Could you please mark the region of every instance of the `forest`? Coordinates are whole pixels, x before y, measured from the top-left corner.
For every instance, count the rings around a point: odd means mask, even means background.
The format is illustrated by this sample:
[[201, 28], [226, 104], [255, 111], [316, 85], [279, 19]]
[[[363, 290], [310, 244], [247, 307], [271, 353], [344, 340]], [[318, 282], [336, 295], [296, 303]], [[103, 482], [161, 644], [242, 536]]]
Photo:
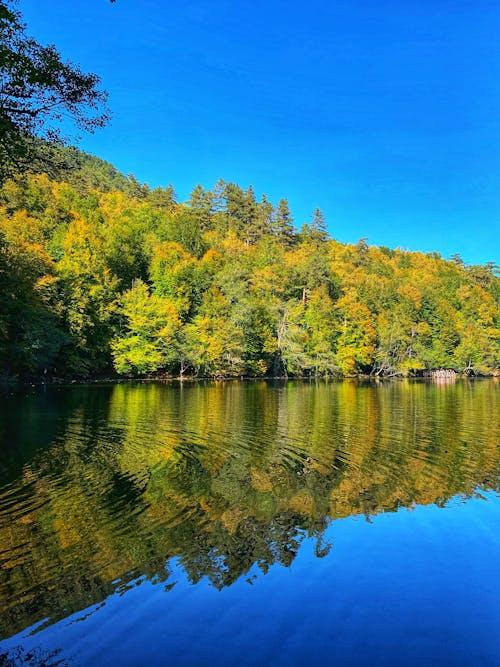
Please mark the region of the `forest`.
[[186, 203], [179, 202], [173, 187], [151, 188], [116, 170], [112, 165], [72, 147], [44, 147], [51, 151], [50, 160], [35, 160], [31, 170], [4, 180], [0, 192], [0, 372], [3, 379], [130, 377], [281, 377], [412, 376], [443, 368], [467, 375], [498, 375], [500, 366], [500, 282], [493, 264], [467, 266], [458, 255], [447, 261], [437, 253], [422, 253], [368, 245], [365, 238], [347, 245], [330, 238], [323, 214], [316, 208], [308, 222], [296, 225], [286, 199], [272, 203], [265, 195], [257, 197], [253, 188], [219, 180], [210, 191], [197, 184]]

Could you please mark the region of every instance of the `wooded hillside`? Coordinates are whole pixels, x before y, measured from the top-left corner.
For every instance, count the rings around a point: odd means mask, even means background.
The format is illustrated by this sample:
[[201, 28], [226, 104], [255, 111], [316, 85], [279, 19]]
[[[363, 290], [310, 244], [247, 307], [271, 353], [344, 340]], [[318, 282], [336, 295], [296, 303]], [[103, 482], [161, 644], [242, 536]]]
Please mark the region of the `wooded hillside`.
[[233, 183], [218, 181], [210, 192], [197, 185], [186, 203], [178, 203], [173, 187], [151, 189], [99, 159], [70, 148], [57, 150], [51, 157], [52, 172], [26, 174], [5, 182], [0, 192], [0, 372], [4, 375], [86, 376], [115, 371], [119, 374], [138, 376], [155, 373], [198, 376], [375, 375], [409, 375], [443, 367], [467, 374], [498, 374], [500, 365], [500, 283], [492, 266], [466, 266], [458, 256], [448, 262], [435, 253], [427, 254], [370, 246], [362, 239], [355, 244], [342, 244], [328, 237], [322, 211], [315, 210], [309, 222], [296, 229], [286, 198], [275, 203]]

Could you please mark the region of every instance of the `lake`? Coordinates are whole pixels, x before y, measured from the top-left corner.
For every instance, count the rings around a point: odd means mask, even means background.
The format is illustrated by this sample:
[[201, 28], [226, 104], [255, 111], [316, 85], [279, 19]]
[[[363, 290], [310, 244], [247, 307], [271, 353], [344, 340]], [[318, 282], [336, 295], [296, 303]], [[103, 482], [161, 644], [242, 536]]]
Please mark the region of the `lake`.
[[386, 382], [225, 382], [32, 387], [0, 392], [0, 665], [55, 665], [290, 666], [299, 665], [500, 666], [500, 384], [497, 380], [402, 381]]

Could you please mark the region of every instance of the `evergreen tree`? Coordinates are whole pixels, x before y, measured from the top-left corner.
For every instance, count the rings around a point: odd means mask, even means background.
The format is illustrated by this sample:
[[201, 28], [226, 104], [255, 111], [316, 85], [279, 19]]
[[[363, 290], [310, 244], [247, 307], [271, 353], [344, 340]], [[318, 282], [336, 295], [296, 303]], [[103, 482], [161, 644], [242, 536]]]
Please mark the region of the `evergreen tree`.
[[214, 198], [212, 194], [204, 189], [199, 183], [192, 191], [189, 199], [186, 204], [194, 213], [199, 222], [201, 233], [206, 232], [212, 228], [212, 216], [214, 204]]
[[277, 208], [275, 209], [274, 224], [274, 232], [280, 244], [287, 248], [292, 246], [295, 242], [295, 231], [292, 218], [287, 199], [283, 198], [278, 202]]
[[319, 208], [316, 208], [313, 213], [311, 224], [304, 224], [301, 230], [301, 235], [304, 240], [309, 241], [319, 246], [328, 240], [328, 235], [325, 217]]
[[463, 262], [443, 260], [437, 253], [426, 254], [369, 246], [363, 238], [357, 244], [342, 244], [327, 237], [325, 219], [318, 209], [301, 237], [295, 236], [288, 204], [283, 198], [275, 209], [265, 196], [257, 203], [253, 189], [219, 182], [214, 193], [195, 188], [188, 205], [175, 204], [173, 190], [168, 188], [144, 193], [129, 188], [131, 180], [114, 173], [110, 165], [75, 151], [70, 183], [29, 172], [0, 186], [0, 374], [36, 373], [56, 367], [59, 373], [89, 374], [114, 368], [119, 373], [194, 372], [210, 375], [268, 374], [277, 375], [364, 374], [408, 376], [443, 368], [474, 375], [500, 373], [500, 283], [493, 265], [467, 267]]
[[169, 185], [165, 188], [157, 187], [147, 193], [146, 192], [147, 200], [154, 208], [169, 212], [174, 212], [177, 206], [175, 190], [172, 185]]

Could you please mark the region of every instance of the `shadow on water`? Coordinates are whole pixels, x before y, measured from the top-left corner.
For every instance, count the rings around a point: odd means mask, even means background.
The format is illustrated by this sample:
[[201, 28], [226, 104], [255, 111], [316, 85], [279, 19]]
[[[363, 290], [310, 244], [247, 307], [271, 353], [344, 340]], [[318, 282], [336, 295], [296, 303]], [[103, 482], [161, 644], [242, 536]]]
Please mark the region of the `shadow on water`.
[[60, 658], [61, 649], [51, 651], [47, 651], [39, 648], [31, 650], [24, 650], [21, 646], [4, 653], [0, 652], [0, 667], [69, 667], [68, 660]]
[[265, 574], [273, 564], [291, 565], [304, 538], [314, 537], [317, 557], [326, 557], [332, 546], [322, 539], [326, 528], [335, 519], [358, 514], [369, 518], [379, 513], [429, 504], [443, 505], [456, 494], [467, 496], [499, 488], [499, 384], [495, 381], [436, 384], [429, 382], [399, 382], [375, 385], [354, 383], [268, 383], [260, 381], [179, 385], [129, 385], [50, 388], [3, 396], [0, 424], [1, 448], [0, 477], [0, 634], [4, 638], [42, 621], [38, 629], [124, 590], [139, 577], [169, 587], [175, 584], [173, 560], [193, 584], [205, 578], [218, 589], [229, 586], [256, 566]]

